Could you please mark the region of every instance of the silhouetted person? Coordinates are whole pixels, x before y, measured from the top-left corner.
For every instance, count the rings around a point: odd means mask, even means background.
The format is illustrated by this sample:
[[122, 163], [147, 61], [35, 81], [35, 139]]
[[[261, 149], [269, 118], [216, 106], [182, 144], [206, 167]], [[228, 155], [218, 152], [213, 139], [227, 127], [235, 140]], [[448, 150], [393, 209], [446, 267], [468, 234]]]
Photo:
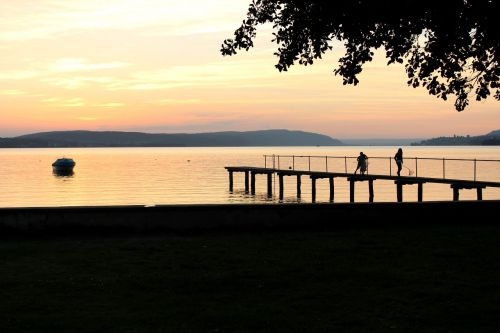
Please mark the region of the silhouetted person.
[[367, 169], [367, 161], [368, 157], [362, 152], [360, 152], [360, 154], [357, 158], [357, 167], [354, 173], [355, 174], [357, 173], [358, 169], [360, 170], [360, 174], [363, 175], [364, 175]]
[[396, 162], [398, 168], [397, 173], [398, 176], [400, 176], [400, 173], [402, 169], [403, 165], [403, 152], [401, 148], [400, 147], [394, 157], [394, 159]]

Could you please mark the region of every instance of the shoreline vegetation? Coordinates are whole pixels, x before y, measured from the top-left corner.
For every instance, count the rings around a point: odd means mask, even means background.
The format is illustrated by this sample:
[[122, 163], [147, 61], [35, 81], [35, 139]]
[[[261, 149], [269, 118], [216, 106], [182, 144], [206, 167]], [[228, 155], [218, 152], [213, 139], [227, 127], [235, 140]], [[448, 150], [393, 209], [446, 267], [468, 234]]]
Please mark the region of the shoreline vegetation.
[[[4, 228], [0, 234], [0, 281], [1, 287], [0, 318], [2, 332], [252, 332], [473, 332], [496, 332], [499, 326], [500, 296], [500, 225], [489, 216], [498, 209], [499, 201], [465, 202], [456, 203], [293, 205], [240, 205], [228, 212], [226, 207], [197, 206], [173, 207], [111, 207], [68, 209], [62, 208], [0, 209], [1, 224], [18, 223], [25, 232], [8, 234]], [[233, 228], [196, 229], [161, 232], [155, 228], [117, 232], [121, 224], [134, 220], [146, 224], [156, 221], [175, 224], [210, 223], [212, 218], [232, 223]], [[86, 221], [95, 227], [91, 232], [82, 225], [76, 229], [77, 222]], [[237, 228], [248, 220], [258, 224], [249, 229]], [[293, 226], [294, 219], [302, 219], [302, 224]]]
[[500, 130], [495, 130], [485, 135], [475, 136], [465, 135], [467, 136], [459, 136], [455, 135], [451, 137], [439, 137], [421, 141], [410, 144], [413, 146], [475, 146], [473, 145], [482, 146], [496, 146], [500, 145]]

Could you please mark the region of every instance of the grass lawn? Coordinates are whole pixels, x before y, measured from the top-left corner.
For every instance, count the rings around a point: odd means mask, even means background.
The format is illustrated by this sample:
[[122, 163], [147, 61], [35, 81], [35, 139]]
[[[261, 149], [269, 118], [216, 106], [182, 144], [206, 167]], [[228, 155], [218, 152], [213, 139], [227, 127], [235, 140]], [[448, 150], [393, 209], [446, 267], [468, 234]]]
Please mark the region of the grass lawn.
[[0, 332], [335, 332], [500, 332], [500, 226], [460, 226], [373, 230], [352, 230], [319, 232], [220, 233], [198, 235], [125, 238], [104, 238], [14, 239], [0, 241]]

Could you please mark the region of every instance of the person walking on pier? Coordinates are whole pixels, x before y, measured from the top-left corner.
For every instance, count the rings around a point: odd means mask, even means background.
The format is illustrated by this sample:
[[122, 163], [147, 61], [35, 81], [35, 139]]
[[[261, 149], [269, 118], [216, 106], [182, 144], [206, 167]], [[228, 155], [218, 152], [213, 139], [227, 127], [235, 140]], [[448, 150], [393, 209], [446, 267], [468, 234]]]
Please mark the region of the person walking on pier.
[[360, 152], [360, 154], [357, 158], [357, 167], [354, 173], [355, 175], [359, 169], [360, 170], [360, 174], [363, 175], [364, 175], [367, 169], [367, 161], [368, 157], [362, 152]]
[[394, 157], [394, 159], [396, 162], [398, 168], [397, 173], [398, 176], [400, 176], [400, 173], [402, 169], [403, 165], [403, 152], [401, 148], [400, 147]]

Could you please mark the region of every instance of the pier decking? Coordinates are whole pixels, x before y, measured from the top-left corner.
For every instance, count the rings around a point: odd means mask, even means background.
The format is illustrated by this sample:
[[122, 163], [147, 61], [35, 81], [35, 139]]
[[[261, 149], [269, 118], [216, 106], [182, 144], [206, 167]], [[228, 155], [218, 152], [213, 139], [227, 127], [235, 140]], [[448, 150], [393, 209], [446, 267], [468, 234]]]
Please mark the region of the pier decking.
[[330, 193], [330, 202], [334, 202], [335, 191], [334, 178], [346, 178], [350, 183], [350, 202], [355, 202], [355, 183], [367, 181], [369, 189], [369, 201], [374, 202], [374, 180], [393, 180], [397, 189], [397, 202], [403, 202], [403, 187], [406, 185], [418, 185], [418, 201], [423, 202], [423, 184], [428, 183], [432, 183], [449, 184], [453, 192], [453, 201], [459, 201], [459, 194], [461, 189], [476, 189], [477, 193], [477, 200], [482, 200], [483, 189], [487, 187], [500, 187], [500, 182], [477, 181], [454, 179], [388, 175], [372, 174], [359, 175], [359, 174], [318, 171], [282, 169], [245, 166], [228, 166], [224, 168], [229, 172], [229, 190], [233, 191], [234, 186], [233, 173], [245, 173], [245, 192], [255, 194], [256, 190], [256, 186], [255, 181], [256, 175], [267, 175], [267, 193], [268, 197], [272, 197], [273, 193], [272, 188], [272, 177], [275, 173], [279, 179], [279, 199], [283, 201], [284, 187], [284, 176], [295, 176], [297, 179], [297, 198], [301, 198], [301, 176], [310, 176], [312, 186], [311, 190], [312, 196], [312, 202], [316, 202], [316, 180], [321, 179], [329, 179]]

